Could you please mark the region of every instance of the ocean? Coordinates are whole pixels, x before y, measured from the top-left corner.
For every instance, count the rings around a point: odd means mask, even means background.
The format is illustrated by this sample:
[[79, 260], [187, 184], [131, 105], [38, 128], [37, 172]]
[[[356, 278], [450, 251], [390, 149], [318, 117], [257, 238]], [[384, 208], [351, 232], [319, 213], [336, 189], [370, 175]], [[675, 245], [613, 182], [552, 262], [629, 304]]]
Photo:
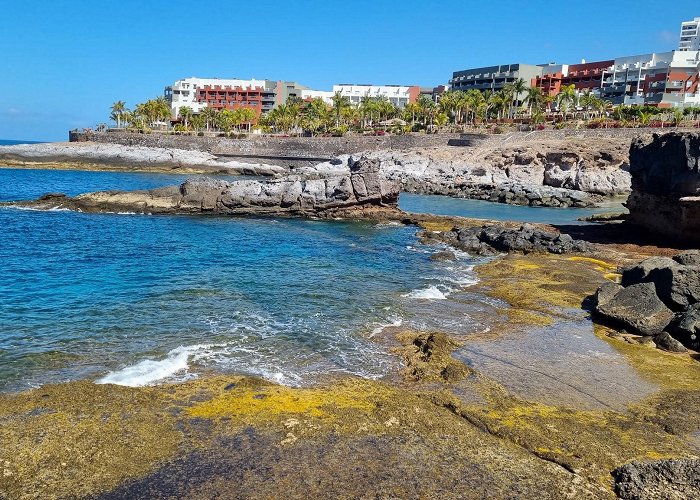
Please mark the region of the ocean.
[[[258, 375], [284, 384], [303, 385], [335, 373], [381, 378], [398, 366], [398, 361], [376, 337], [385, 325], [468, 334], [482, 328], [475, 316], [499, 305], [470, 290], [477, 260], [463, 253], [456, 262], [433, 262], [429, 256], [437, 249], [420, 245], [415, 236], [417, 228], [402, 225], [279, 218], [254, 218], [88, 214], [65, 211], [39, 211], [0, 207], [3, 242], [0, 258], [0, 391], [16, 391], [48, 383], [84, 379], [134, 386], [187, 379], [211, 372]], [[48, 191], [74, 194], [93, 190], [150, 188], [183, 181], [182, 175], [0, 169], [0, 200], [32, 199]]]
[[0, 139], [0, 146], [6, 145], [27, 144], [37, 144], [42, 142], [42, 141], [20, 140], [16, 140]]

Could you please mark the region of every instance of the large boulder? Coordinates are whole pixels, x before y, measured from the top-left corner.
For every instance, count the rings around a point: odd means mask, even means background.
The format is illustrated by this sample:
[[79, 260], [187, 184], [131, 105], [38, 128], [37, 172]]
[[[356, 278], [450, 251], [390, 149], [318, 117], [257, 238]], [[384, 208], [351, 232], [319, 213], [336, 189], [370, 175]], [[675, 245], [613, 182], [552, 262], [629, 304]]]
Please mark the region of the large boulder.
[[600, 290], [597, 295], [606, 297], [604, 301], [596, 303], [596, 311], [599, 315], [636, 333], [649, 336], [658, 334], [665, 330], [675, 316], [658, 297], [653, 283], [641, 283], [624, 288], [620, 287], [614, 294], [611, 290]]
[[677, 315], [675, 320], [669, 328], [672, 335], [685, 346], [696, 351], [700, 351], [700, 302], [691, 306], [685, 311]]
[[639, 226], [658, 235], [672, 238], [684, 243], [700, 243], [700, 133], [677, 133], [673, 132], [660, 136], [655, 134], [652, 141], [648, 143], [640, 138], [633, 142], [630, 151], [630, 170], [632, 177], [632, 192], [627, 203], [630, 213], [628, 220], [631, 224]]
[[[622, 271], [622, 286], [628, 286], [641, 283], [651, 282], [655, 284], [658, 296], [667, 306], [675, 311], [681, 311], [691, 305], [700, 301], [700, 265], [693, 264], [698, 257], [693, 251], [678, 255], [675, 259], [664, 257], [652, 257]], [[685, 265], [681, 262], [688, 262], [690, 265]]]

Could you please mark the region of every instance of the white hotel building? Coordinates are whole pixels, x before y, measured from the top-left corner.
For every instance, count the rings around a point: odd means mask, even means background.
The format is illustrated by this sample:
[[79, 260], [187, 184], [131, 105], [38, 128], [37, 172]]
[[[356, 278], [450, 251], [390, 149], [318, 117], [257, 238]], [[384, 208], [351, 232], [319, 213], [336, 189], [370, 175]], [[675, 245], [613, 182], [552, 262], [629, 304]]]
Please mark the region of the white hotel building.
[[697, 17], [692, 21], [683, 22], [681, 28], [679, 50], [682, 51], [700, 51], [700, 17]]
[[352, 105], [359, 105], [363, 97], [378, 98], [384, 98], [399, 108], [404, 108], [409, 103], [415, 102], [418, 98], [421, 91], [419, 86], [383, 85], [348, 84], [333, 85], [333, 94], [340, 92], [342, 96], [347, 97]]

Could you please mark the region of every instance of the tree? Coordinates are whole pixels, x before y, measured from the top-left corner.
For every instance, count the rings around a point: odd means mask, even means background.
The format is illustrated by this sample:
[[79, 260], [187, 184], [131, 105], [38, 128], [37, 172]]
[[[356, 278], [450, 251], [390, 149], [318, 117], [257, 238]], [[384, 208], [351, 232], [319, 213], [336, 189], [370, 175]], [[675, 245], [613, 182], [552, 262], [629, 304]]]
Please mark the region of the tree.
[[407, 121], [411, 121], [411, 130], [415, 129], [416, 122], [416, 118], [419, 114], [421, 110], [419, 104], [414, 102], [415, 103], [409, 103], [404, 109], [404, 115]]
[[572, 105], [575, 103], [577, 95], [574, 83], [569, 85], [563, 86], [557, 96], [557, 100], [560, 113], [562, 113], [562, 117], [566, 120], [566, 115], [570, 105]]
[[533, 115], [533, 111], [539, 111], [544, 101], [544, 95], [542, 89], [538, 87], [531, 87], [527, 89], [527, 93], [526, 100], [528, 104], [528, 115], [532, 117]]
[[520, 104], [520, 97], [528, 88], [527, 84], [524, 79], [520, 78], [511, 83], [509, 88], [512, 93], [511, 104], [509, 114], [509, 118], [515, 118], [517, 114], [517, 109]]
[[200, 131], [205, 127], [205, 120], [204, 116], [200, 113], [192, 116], [190, 122], [191, 120], [191, 124], [195, 131], [199, 132]]
[[185, 129], [186, 131], [189, 127], [189, 121], [193, 114], [193, 111], [191, 107], [187, 106], [184, 106], [179, 109], [178, 113], [179, 117], [183, 120]]
[[203, 108], [200, 114], [203, 117], [205, 126], [208, 132], [212, 126], [216, 123], [217, 111], [216, 109], [208, 106]]
[[333, 94], [332, 100], [332, 104], [335, 121], [335, 126], [339, 127], [341, 122], [341, 118], [344, 110], [350, 107], [350, 103], [347, 97], [343, 96], [341, 92], [339, 91]]
[[120, 100], [112, 104], [111, 110], [111, 114], [110, 118], [117, 123], [117, 128], [121, 128], [121, 124], [125, 117], [125, 113], [128, 112], [126, 107], [125, 102]]

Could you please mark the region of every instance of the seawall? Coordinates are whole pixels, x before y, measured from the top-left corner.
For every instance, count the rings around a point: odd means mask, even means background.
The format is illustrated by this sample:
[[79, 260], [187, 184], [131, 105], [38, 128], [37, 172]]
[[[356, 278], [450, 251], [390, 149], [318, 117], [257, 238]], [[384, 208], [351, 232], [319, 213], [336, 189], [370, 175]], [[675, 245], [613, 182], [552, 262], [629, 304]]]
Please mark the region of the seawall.
[[340, 155], [375, 150], [402, 150], [427, 147], [447, 146], [449, 141], [459, 140], [466, 141], [466, 145], [471, 145], [474, 140], [461, 138], [459, 134], [411, 134], [396, 136], [372, 136], [350, 135], [343, 137], [296, 137], [250, 136], [244, 139], [234, 139], [221, 137], [150, 134], [143, 134], [111, 131], [102, 133], [90, 132], [70, 132], [69, 138], [70, 142], [83, 142], [88, 141], [115, 144], [203, 151], [227, 159], [253, 163], [263, 163], [284, 166], [310, 166], [324, 161], [328, 161]]

